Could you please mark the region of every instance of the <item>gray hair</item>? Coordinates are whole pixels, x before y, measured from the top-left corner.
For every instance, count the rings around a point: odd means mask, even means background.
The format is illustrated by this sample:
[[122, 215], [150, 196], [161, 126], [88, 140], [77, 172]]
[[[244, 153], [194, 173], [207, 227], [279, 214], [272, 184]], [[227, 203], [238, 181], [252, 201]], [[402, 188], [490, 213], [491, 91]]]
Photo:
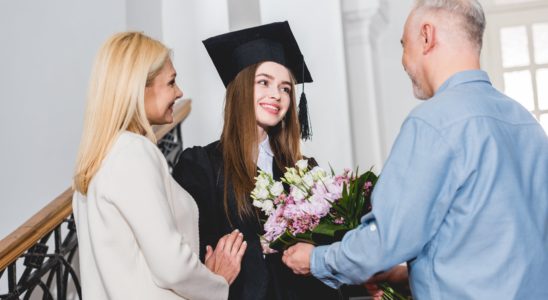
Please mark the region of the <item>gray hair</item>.
[[416, 0], [415, 5], [415, 10], [424, 9], [443, 10], [457, 16], [462, 17], [462, 28], [468, 37], [470, 41], [477, 45], [480, 50], [482, 46], [483, 35], [486, 23], [482, 5], [476, 0]]

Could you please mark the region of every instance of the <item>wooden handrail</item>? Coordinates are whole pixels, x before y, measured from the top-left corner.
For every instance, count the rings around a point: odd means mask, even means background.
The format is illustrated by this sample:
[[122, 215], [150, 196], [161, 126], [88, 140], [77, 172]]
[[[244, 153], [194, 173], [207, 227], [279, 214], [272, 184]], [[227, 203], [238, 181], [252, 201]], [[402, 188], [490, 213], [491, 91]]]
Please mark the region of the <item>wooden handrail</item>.
[[[72, 198], [73, 192], [72, 188], [69, 188], [62, 193], [38, 212], [22, 225], [6, 237], [0, 241], [0, 271], [5, 269], [26, 251], [35, 244], [43, 237], [64, 221], [72, 212]], [[170, 124], [154, 127], [154, 131], [157, 138], [159, 140], [178, 124], [184, 121], [190, 112], [191, 108], [191, 99], [184, 99], [175, 104], [173, 113], [174, 121]]]

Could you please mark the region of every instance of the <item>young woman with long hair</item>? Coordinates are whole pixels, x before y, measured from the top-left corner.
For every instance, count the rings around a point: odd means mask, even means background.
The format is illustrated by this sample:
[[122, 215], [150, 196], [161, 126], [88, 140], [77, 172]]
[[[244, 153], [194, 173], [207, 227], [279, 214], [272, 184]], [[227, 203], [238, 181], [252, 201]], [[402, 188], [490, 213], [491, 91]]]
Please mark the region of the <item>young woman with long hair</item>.
[[73, 210], [78, 234], [82, 295], [84, 299], [227, 299], [228, 286], [238, 275], [241, 261], [246, 245], [241, 234], [234, 232], [219, 238], [216, 249], [208, 248], [204, 265], [199, 261], [198, 210], [191, 196], [172, 179], [165, 158], [157, 147], [151, 125], [172, 123], [173, 103], [183, 95], [175, 82], [176, 74], [170, 58], [170, 50], [158, 41], [136, 32], [126, 32], [114, 35], [103, 45], [96, 59], [91, 79], [83, 132], [74, 178]]
[[253, 207], [249, 194], [254, 187], [258, 169], [271, 173], [278, 181], [286, 167], [292, 167], [302, 156], [300, 145], [301, 131], [295, 96], [295, 83], [308, 82], [312, 80], [300, 51], [287, 22], [281, 22], [256, 27], [217, 36], [203, 41], [226, 87], [223, 131], [219, 140], [204, 147], [194, 147], [184, 151], [173, 172], [174, 178], [196, 199], [200, 213], [199, 225], [200, 229], [201, 253], [218, 238], [237, 228], [247, 237], [248, 249], [242, 261], [241, 273], [230, 288], [229, 299], [338, 299], [337, 293], [312, 277], [297, 277], [281, 261], [281, 253], [264, 253], [259, 236], [264, 233], [261, 220], [266, 217]]

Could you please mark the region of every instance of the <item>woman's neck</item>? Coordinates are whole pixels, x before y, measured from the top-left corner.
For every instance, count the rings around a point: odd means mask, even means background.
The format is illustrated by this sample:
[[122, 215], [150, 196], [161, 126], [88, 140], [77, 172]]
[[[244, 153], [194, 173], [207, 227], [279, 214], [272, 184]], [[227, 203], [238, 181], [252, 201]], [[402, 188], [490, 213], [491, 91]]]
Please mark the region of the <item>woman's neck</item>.
[[264, 141], [267, 137], [267, 133], [265, 129], [263, 127], [259, 126], [258, 126], [257, 130], [258, 134], [258, 142], [259, 144]]

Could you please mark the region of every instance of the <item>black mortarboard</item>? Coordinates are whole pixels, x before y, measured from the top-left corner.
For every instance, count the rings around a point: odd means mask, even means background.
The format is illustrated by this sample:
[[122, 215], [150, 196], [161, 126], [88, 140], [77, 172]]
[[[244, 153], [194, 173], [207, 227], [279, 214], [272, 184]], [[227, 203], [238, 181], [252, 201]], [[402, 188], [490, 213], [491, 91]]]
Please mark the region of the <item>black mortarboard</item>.
[[[272, 61], [281, 64], [290, 69], [295, 78], [297, 83], [312, 82], [312, 78], [304, 60], [303, 56], [294, 37], [287, 21], [263, 25], [259, 26], [231, 32], [206, 39], [203, 42], [223, 82], [226, 87], [236, 76], [240, 71], [249, 66], [264, 61]], [[307, 102], [304, 92], [304, 83], [303, 85], [303, 92], [299, 104], [299, 121], [301, 125], [301, 135], [303, 139], [309, 139], [311, 135], [310, 122], [307, 111]]]

